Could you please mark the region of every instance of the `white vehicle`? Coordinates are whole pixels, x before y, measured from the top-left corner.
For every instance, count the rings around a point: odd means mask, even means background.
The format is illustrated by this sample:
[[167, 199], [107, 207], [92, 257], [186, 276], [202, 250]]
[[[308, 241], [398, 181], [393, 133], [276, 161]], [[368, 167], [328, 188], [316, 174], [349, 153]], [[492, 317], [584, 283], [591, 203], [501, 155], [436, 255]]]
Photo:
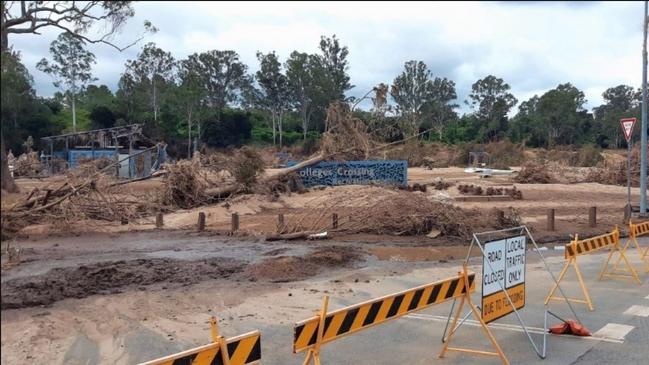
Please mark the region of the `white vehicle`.
[[514, 171], [510, 170], [505, 170], [488, 168], [484, 167], [469, 167], [465, 168], [464, 172], [469, 173], [474, 173], [478, 174], [482, 177], [487, 177], [499, 175], [510, 175], [514, 173]]

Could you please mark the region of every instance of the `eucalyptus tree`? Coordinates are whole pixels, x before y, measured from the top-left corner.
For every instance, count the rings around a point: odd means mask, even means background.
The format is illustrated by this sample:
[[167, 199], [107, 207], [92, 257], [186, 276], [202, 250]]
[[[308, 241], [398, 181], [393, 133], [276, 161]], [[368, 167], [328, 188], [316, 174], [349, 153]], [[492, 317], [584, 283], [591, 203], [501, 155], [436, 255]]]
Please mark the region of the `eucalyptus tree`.
[[157, 122], [160, 108], [160, 90], [168, 83], [172, 83], [174, 76], [175, 60], [170, 52], [166, 52], [157, 46], [152, 42], [145, 45], [135, 60], [127, 60], [126, 73], [138, 84], [146, 85], [147, 87], [150, 105], [152, 109], [154, 122]]
[[508, 124], [507, 113], [516, 105], [518, 101], [510, 91], [510, 86], [502, 79], [492, 75], [489, 75], [477, 81], [472, 85], [472, 89], [468, 100], [464, 101], [475, 110], [475, 115], [481, 123], [482, 135], [484, 139], [491, 140], [495, 140], [507, 130]]
[[276, 130], [279, 134], [279, 145], [282, 146], [283, 142], [282, 138], [283, 130], [283, 117], [285, 112], [290, 109], [290, 88], [287, 76], [282, 73], [282, 66], [275, 52], [264, 54], [257, 51], [257, 57], [260, 63], [260, 68], [256, 75], [257, 82], [260, 86], [263, 95], [262, 102], [268, 109], [271, 113], [273, 133], [273, 141], [276, 142]]
[[73, 132], [77, 132], [76, 107], [76, 101], [78, 94], [84, 91], [88, 84], [96, 80], [92, 75], [92, 64], [96, 63], [96, 59], [93, 53], [89, 51], [85, 48], [86, 45], [83, 39], [76, 37], [69, 33], [61, 33], [50, 45], [51, 62], [44, 58], [36, 64], [38, 69], [54, 77], [54, 84], [57, 88], [61, 89], [68, 100], [72, 113], [72, 120]]

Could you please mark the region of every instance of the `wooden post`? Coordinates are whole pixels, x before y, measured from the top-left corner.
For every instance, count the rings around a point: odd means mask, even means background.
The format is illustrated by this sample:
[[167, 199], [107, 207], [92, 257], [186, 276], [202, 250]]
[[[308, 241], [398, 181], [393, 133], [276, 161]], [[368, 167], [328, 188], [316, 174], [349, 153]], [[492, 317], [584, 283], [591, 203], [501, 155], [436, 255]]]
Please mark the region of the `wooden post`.
[[549, 209], [547, 213], [547, 230], [550, 231], [554, 231], [555, 229], [555, 209]]
[[277, 231], [278, 235], [279, 234], [283, 233], [284, 229], [284, 214], [278, 214]]
[[163, 221], [163, 214], [160, 212], [159, 211], [156, 215], [156, 228], [162, 228], [164, 224]]
[[498, 226], [502, 226], [505, 220], [504, 211], [499, 209], [497, 210], [496, 211], [496, 222]]
[[590, 207], [589, 210], [589, 226], [592, 227], [596, 227], [597, 223], [596, 222], [596, 207]]
[[239, 217], [238, 213], [233, 213], [232, 216], [231, 225], [231, 229], [232, 233], [233, 233], [239, 230]]
[[203, 212], [199, 212], [198, 215], [198, 231], [203, 231], [205, 228], [205, 213]]
[[332, 227], [333, 229], [337, 229], [338, 227], [338, 215], [337, 213], [333, 213], [332, 216]]
[[52, 190], [47, 188], [45, 196], [43, 200], [42, 206], [45, 206], [47, 203], [50, 197]]

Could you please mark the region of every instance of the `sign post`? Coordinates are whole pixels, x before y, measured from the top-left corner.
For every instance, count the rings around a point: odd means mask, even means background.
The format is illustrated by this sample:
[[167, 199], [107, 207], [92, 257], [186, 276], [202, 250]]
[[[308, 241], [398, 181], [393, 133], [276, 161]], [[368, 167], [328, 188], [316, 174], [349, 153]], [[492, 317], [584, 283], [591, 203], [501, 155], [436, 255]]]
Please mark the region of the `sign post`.
[[[513, 307], [519, 310], [525, 306], [526, 236], [522, 235], [503, 239], [491, 241], [484, 243], [483, 269], [482, 292], [482, 317], [485, 322], [489, 323], [514, 311]], [[506, 298], [505, 291], [511, 299], [514, 306], [512, 307]]]
[[[536, 354], [542, 359], [546, 359], [547, 314], [564, 321], [549, 310], [545, 304], [544, 319], [543, 346], [541, 351], [533, 339], [519, 312], [525, 305], [525, 287], [526, 245], [529, 241], [543, 263], [546, 269], [561, 295], [566, 301], [575, 319], [580, 322], [579, 318], [551, 270], [533, 237], [526, 226], [520, 226], [493, 231], [474, 233], [463, 265], [469, 265], [473, 248], [477, 246], [482, 255], [483, 262], [481, 323], [490, 323], [513, 312]], [[461, 326], [471, 313], [467, 313], [457, 325], [455, 320], [451, 326], [451, 317], [455, 307], [454, 300], [442, 337], [444, 343]], [[486, 236], [486, 240], [480, 240]]]
[[629, 212], [629, 216], [628, 219], [630, 219], [631, 207], [631, 148], [632, 144], [631, 144], [633, 128], [636, 122], [636, 118], [622, 118], [620, 122], [628, 147], [627, 152], [627, 208], [626, 212]]

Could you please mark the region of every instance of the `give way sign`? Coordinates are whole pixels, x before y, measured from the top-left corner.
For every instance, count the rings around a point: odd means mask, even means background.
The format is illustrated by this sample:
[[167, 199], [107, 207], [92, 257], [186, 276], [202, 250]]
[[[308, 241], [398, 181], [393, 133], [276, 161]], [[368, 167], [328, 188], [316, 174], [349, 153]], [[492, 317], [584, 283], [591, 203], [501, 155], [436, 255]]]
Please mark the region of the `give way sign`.
[[631, 139], [633, 128], [636, 122], [636, 118], [625, 118], [620, 120], [620, 123], [626, 140], [628, 143]]

